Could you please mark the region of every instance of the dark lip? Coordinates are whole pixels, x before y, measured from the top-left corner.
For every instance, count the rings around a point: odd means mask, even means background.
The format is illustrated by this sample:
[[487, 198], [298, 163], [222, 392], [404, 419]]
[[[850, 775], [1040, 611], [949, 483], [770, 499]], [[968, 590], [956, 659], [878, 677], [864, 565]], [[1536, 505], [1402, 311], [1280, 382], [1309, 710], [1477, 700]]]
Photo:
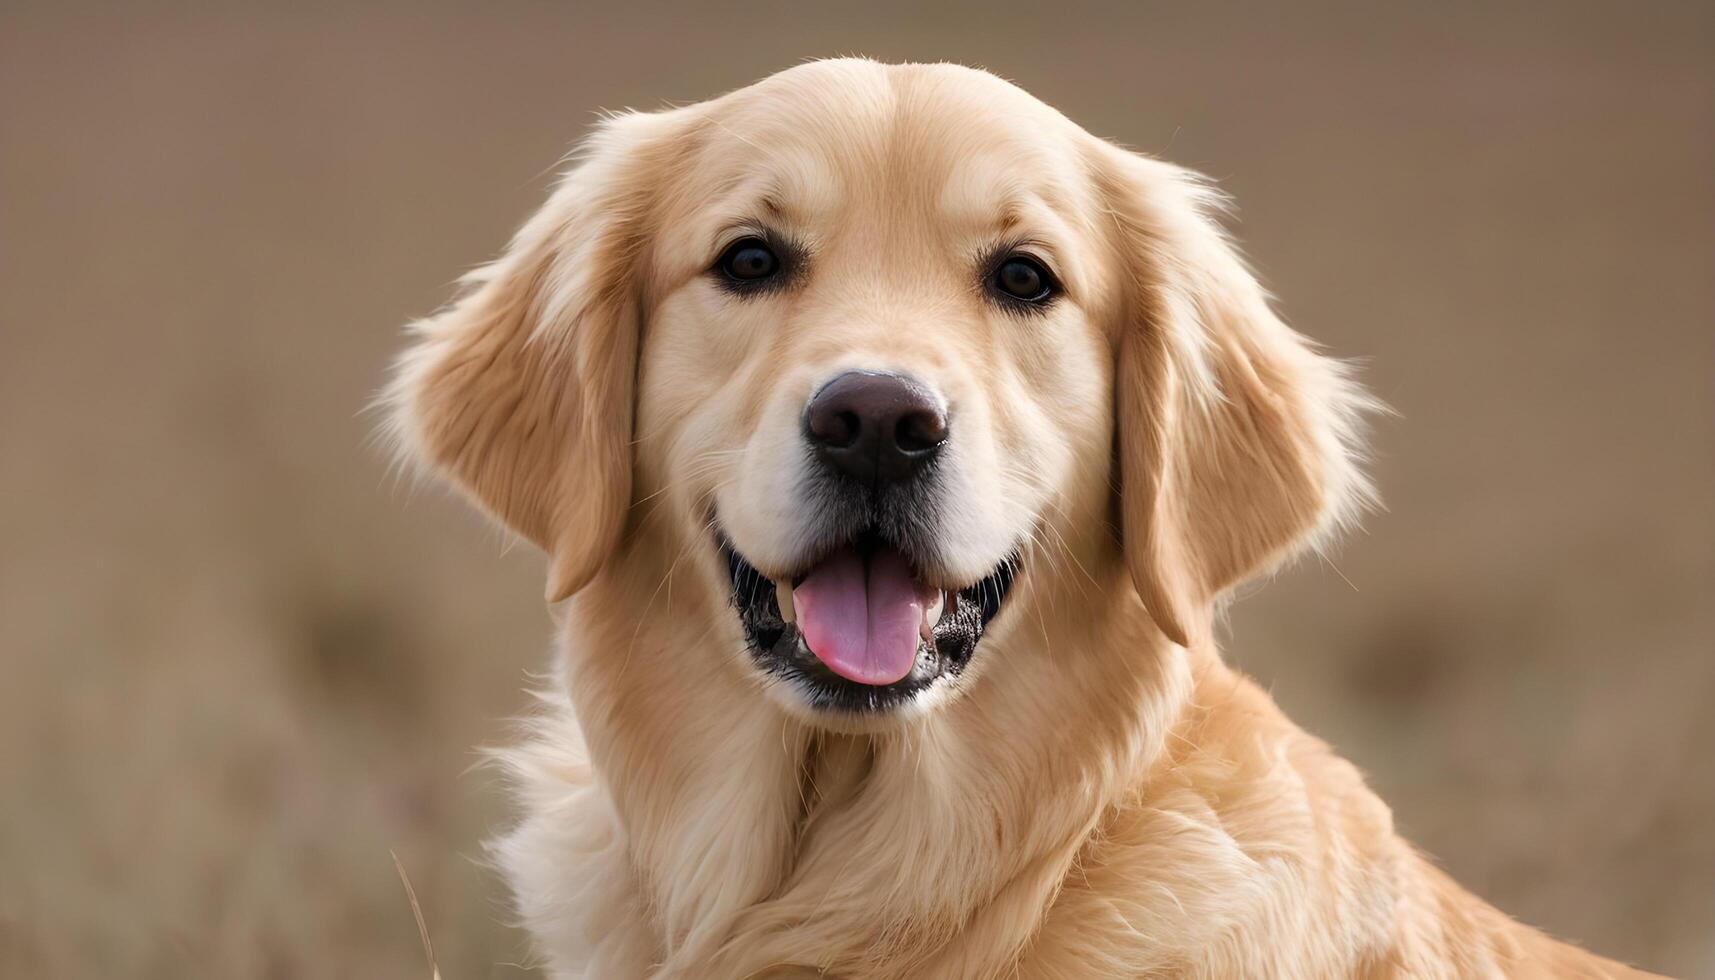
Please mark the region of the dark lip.
[[[793, 683], [816, 710], [860, 714], [881, 714], [908, 702], [942, 679], [956, 677], [968, 666], [986, 629], [1003, 606], [1018, 573], [1019, 555], [1014, 550], [988, 576], [956, 590], [957, 608], [945, 614], [933, 630], [934, 642], [919, 641], [916, 664], [908, 676], [890, 685], [870, 686], [837, 676], [808, 650], [796, 625], [783, 621], [776, 596], [776, 584], [751, 565], [723, 534], [716, 534], [732, 585], [732, 601], [753, 660], [763, 672]], [[875, 536], [873, 530], [857, 537]], [[801, 581], [802, 575], [794, 575], [793, 582]]]

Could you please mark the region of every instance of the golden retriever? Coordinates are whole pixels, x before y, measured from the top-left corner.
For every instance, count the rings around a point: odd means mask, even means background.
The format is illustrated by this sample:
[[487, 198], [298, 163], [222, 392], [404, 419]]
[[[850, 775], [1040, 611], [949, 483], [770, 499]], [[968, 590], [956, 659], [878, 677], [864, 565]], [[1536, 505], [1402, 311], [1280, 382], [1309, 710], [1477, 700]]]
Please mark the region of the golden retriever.
[[1261, 689], [1223, 664], [1210, 632], [1223, 597], [1349, 522], [1370, 495], [1357, 463], [1367, 398], [1342, 366], [1285, 326], [1215, 220], [1222, 199], [1193, 173], [1101, 141], [1018, 88], [976, 69], [849, 60], [812, 62], [705, 103], [605, 120], [544, 206], [449, 308], [417, 324], [386, 397], [403, 447], [549, 556], [548, 599], [561, 601], [563, 649], [545, 710], [525, 745], [504, 751], [524, 815], [493, 851], [553, 977], [1611, 977], [1637, 974], [1515, 923], [1444, 876], [1394, 833], [1389, 812], [1350, 765], [1285, 719]]

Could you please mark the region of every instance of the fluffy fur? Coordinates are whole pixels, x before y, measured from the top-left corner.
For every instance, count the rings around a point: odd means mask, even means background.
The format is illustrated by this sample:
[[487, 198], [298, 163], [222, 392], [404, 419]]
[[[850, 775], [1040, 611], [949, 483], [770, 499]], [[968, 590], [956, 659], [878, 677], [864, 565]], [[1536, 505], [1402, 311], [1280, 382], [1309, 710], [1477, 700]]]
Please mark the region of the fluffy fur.
[[[841, 60], [804, 65], [708, 103], [607, 120], [542, 209], [450, 308], [416, 325], [388, 396], [402, 445], [550, 556], [549, 599], [564, 600], [558, 667], [528, 739], [500, 756], [514, 777], [523, 820], [493, 846], [524, 921], [554, 977], [1617, 977], [1637, 974], [1517, 924], [1449, 881], [1394, 834], [1389, 813], [1351, 766], [1288, 722], [1254, 684], [1223, 665], [1209, 634], [1222, 597], [1348, 522], [1370, 493], [1356, 462], [1365, 396], [1343, 369], [1281, 323], [1215, 220], [1220, 199], [1193, 173], [1105, 144], [1011, 85], [969, 68]], [[955, 419], [932, 573], [946, 582], [973, 582], [1022, 541], [1022, 575], [967, 672], [884, 717], [824, 717], [749, 663], [712, 533], [715, 522], [765, 575], [785, 574], [804, 545], [798, 413], [817, 380], [851, 367], [906, 370], [943, 393]], [[706, 272], [726, 240], [759, 227], [791, 235], [809, 258], [790, 290], [746, 300], [722, 292]], [[976, 289], [981, 255], [1022, 242], [1048, 255], [1066, 294], [1041, 316], [999, 310]]]

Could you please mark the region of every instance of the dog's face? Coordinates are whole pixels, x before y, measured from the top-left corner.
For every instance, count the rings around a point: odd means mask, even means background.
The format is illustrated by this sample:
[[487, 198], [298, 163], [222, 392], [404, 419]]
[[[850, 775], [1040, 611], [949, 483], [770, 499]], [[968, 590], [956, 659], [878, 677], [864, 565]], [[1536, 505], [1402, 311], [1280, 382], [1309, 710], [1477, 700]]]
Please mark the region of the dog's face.
[[684, 164], [686, 192], [655, 241], [655, 298], [644, 335], [638, 404], [639, 491], [673, 493], [689, 531], [719, 552], [753, 667], [785, 683], [768, 687], [790, 702], [850, 711], [902, 705], [962, 671], [1008, 598], [1020, 558], [1052, 503], [1100, 501], [1109, 453], [1112, 357], [1101, 309], [1110, 303], [1095, 207], [1063, 118], [988, 76], [932, 73], [890, 83], [865, 71], [847, 79], [779, 77], [735, 97]]
[[1337, 372], [1281, 325], [1205, 213], [1208, 194], [1184, 172], [1110, 147], [1013, 86], [970, 69], [844, 61], [809, 64], [707, 104], [610, 121], [544, 209], [458, 305], [420, 326], [424, 340], [406, 357], [393, 393], [409, 442], [554, 558], [553, 597], [577, 591], [647, 529], [666, 544], [667, 573], [696, 577], [717, 637], [703, 656], [733, 656], [795, 713], [842, 724], [927, 710], [982, 656], [984, 635], [1005, 628], [1026, 580], [1038, 603], [1081, 576], [1069, 594], [1108, 593], [1105, 570], [1125, 567], [1163, 633], [1182, 643], [1202, 634], [1218, 593], [1277, 560], [1331, 517], [1358, 486], [1343, 446], [1356, 397]]

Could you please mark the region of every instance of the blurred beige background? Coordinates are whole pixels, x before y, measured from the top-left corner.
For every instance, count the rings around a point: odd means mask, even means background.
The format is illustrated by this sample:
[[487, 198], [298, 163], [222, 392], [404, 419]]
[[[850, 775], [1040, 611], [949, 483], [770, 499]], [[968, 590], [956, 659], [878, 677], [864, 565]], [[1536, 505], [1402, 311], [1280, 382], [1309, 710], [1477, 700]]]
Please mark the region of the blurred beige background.
[[1365, 767], [1410, 836], [1476, 891], [1527, 921], [1663, 972], [1715, 975], [1715, 107], [1715, 5], [1698, 2], [1237, 6], [1226, 4], [710, 5], [552, 4], [79, 7], [11, 2], [0, 8], [0, 976], [426, 977], [390, 847], [411, 871], [447, 980], [521, 975], [523, 954], [495, 881], [472, 862], [507, 811], [472, 748], [501, 738], [549, 638], [538, 563], [444, 496], [395, 486], [360, 414], [408, 320], [439, 305], [457, 273], [493, 254], [544, 194], [548, 171], [599, 109], [702, 99], [809, 56], [859, 52], [887, 59], [948, 59], [992, 67], [1103, 134], [1210, 172], [1239, 198], [1242, 236], [1292, 321], [1342, 354], [1367, 359], [1366, 379], [1401, 415], [1379, 425], [1375, 469], [1388, 505], [1335, 559], [1298, 567], [1237, 607], [1229, 656], [1271, 686], [1291, 714]]

